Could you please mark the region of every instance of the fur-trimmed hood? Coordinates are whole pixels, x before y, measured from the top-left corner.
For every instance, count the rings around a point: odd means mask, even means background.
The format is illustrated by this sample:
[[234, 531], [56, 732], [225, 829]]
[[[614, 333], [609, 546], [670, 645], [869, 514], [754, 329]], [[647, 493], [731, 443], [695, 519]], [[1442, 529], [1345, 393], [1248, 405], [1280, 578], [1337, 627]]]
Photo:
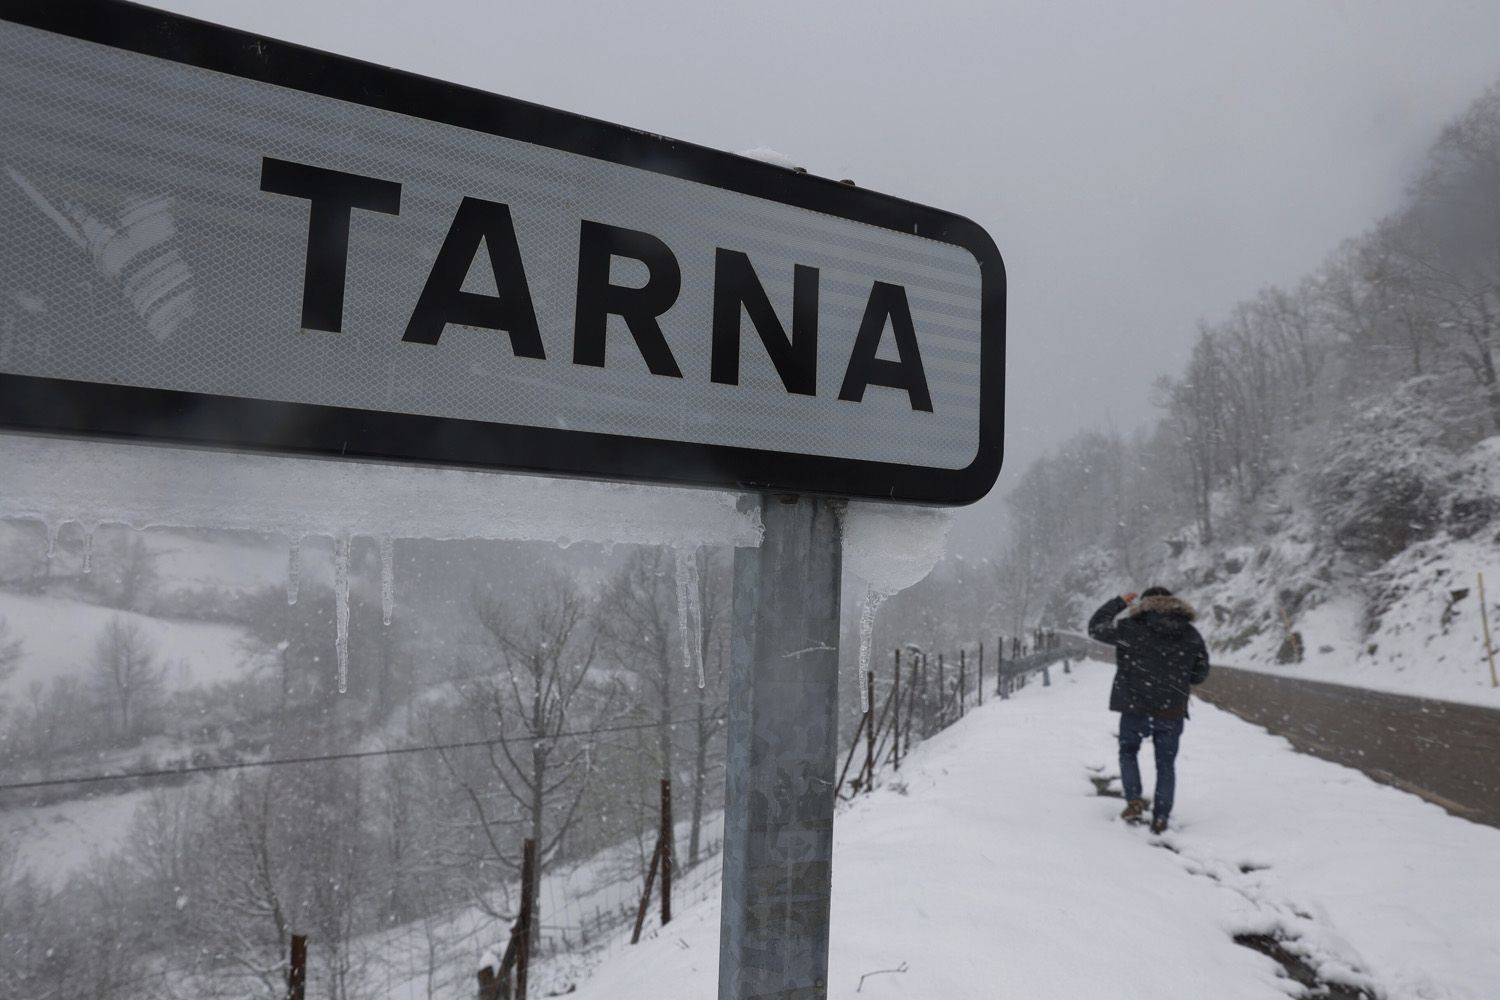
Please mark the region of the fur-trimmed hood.
[[1196, 611], [1186, 602], [1176, 596], [1153, 596], [1140, 599], [1132, 608], [1130, 612], [1131, 618], [1150, 613], [1156, 613], [1184, 618], [1188, 622], [1194, 621], [1197, 616]]

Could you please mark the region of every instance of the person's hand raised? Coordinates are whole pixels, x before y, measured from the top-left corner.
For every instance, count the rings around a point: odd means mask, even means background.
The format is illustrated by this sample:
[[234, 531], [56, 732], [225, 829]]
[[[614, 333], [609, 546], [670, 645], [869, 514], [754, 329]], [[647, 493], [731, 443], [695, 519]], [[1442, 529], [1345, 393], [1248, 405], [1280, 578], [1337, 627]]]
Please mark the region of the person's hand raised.
[[1128, 592], [1121, 595], [1121, 599], [1128, 605], [1132, 604], [1138, 596], [1138, 592]]

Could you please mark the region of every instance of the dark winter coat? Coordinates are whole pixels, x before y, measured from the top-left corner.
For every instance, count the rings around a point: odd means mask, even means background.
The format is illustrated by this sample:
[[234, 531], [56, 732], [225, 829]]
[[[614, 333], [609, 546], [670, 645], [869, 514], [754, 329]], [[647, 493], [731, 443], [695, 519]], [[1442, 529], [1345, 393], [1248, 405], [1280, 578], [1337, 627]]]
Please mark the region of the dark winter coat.
[[1204, 682], [1209, 672], [1208, 652], [1203, 639], [1192, 623], [1197, 614], [1186, 602], [1172, 596], [1156, 596], [1140, 599], [1127, 617], [1115, 622], [1116, 617], [1129, 606], [1118, 596], [1105, 604], [1092, 616], [1087, 630], [1092, 639], [1115, 646], [1117, 665], [1109, 706], [1112, 711], [1143, 714], [1162, 719], [1184, 719], [1187, 715], [1190, 686]]

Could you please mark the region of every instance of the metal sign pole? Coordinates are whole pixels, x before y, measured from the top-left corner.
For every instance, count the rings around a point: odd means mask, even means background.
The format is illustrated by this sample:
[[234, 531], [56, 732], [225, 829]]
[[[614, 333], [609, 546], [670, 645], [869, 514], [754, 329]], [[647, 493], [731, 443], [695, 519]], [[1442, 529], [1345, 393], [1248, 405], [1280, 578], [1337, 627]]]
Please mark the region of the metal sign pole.
[[826, 997], [836, 745], [842, 500], [768, 496], [744, 501], [758, 506], [766, 530], [760, 547], [736, 549], [735, 558], [719, 984], [719, 1000], [819, 1000]]

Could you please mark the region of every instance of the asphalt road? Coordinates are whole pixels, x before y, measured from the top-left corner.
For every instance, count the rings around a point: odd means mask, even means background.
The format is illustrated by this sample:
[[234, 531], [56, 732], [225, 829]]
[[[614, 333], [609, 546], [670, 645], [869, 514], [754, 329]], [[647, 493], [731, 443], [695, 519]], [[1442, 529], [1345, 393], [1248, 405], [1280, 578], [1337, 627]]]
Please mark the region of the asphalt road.
[[[1500, 711], [1450, 702], [1390, 694], [1353, 687], [1214, 665], [1208, 680], [1193, 691], [1204, 700], [1287, 739], [1297, 750], [1357, 769], [1376, 780], [1417, 795], [1464, 819], [1500, 827]], [[1113, 650], [1071, 633], [1064, 639], [1075, 651], [1113, 664]]]
[[1376, 780], [1416, 794], [1455, 815], [1500, 828], [1500, 710], [1390, 694], [1346, 686], [1214, 666], [1209, 679], [1194, 691], [1203, 699], [1289, 740], [1298, 750], [1359, 769]]

